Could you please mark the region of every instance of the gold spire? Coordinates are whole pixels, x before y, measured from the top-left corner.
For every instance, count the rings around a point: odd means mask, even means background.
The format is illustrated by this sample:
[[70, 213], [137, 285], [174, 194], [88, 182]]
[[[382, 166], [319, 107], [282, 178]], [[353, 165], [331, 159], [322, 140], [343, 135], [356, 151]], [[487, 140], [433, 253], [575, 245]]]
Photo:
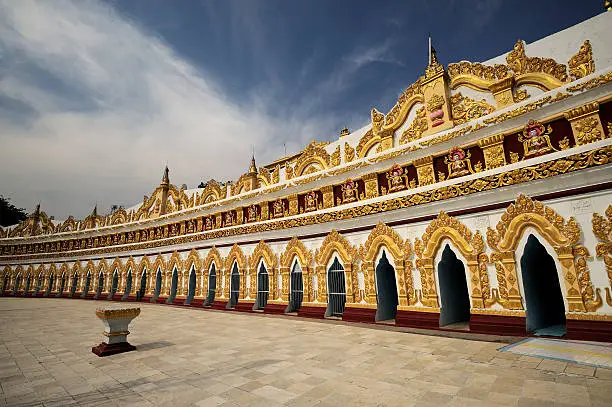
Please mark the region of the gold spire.
[[166, 165], [163, 176], [161, 185], [169, 185], [169, 170], [167, 166], [168, 165]]
[[349, 129], [345, 126], [340, 132], [340, 137], [346, 136], [350, 134], [350, 133]]
[[249, 170], [249, 174], [257, 173], [257, 169], [255, 159], [253, 154]]

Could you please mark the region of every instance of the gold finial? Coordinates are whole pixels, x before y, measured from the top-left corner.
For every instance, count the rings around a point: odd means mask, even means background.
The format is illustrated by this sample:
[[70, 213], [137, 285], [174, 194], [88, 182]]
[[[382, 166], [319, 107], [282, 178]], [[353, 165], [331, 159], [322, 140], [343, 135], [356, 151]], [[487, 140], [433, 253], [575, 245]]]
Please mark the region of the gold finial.
[[610, 0], [605, 0], [604, 3], [604, 10], [607, 11], [612, 11], [612, 1]]
[[341, 128], [340, 135], [340, 137], [346, 136], [350, 134], [350, 133], [349, 129], [345, 126], [342, 130]]
[[250, 174], [257, 173], [257, 169], [255, 159], [253, 154], [250, 166], [249, 171]]
[[162, 184], [165, 185], [169, 185], [169, 170], [167, 166], [166, 164], [162, 180]]

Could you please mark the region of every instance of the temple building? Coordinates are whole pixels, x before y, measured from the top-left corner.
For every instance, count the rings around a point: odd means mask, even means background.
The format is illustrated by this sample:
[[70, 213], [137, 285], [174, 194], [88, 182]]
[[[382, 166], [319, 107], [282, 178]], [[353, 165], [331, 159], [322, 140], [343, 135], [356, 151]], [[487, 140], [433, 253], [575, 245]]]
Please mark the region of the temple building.
[[300, 152], [258, 168], [253, 158], [247, 172], [231, 183], [208, 182], [202, 188], [190, 189], [173, 185], [167, 167], [158, 186], [138, 204], [101, 217], [95, 208], [86, 219], [52, 220], [39, 206], [24, 222], [0, 230], [0, 280], [3, 296], [54, 297], [143, 301], [246, 312], [286, 313], [311, 318], [336, 318], [353, 322], [394, 324], [398, 326], [513, 335], [541, 335], [612, 342], [612, 34], [612, 13], [607, 12], [530, 44], [518, 39], [509, 52], [484, 62], [461, 61], [442, 66], [433, 51], [423, 63], [423, 75], [406, 88], [390, 111], [371, 110], [371, 123], [357, 130], [342, 129], [334, 142], [312, 142]]

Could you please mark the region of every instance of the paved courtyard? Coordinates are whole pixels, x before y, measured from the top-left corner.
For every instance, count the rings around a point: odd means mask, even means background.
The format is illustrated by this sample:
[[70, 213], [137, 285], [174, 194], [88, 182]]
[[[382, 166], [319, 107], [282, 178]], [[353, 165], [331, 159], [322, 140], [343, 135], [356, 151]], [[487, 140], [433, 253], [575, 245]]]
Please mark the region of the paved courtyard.
[[139, 303], [143, 313], [132, 324], [130, 342], [138, 347], [138, 351], [101, 358], [91, 353], [91, 347], [101, 341], [103, 326], [94, 314], [95, 308], [106, 303], [83, 300], [0, 298], [0, 406], [77, 406], [149, 406], [153, 405], [182, 406], [469, 406], [612, 406], [612, 370], [496, 351], [505, 344], [404, 333], [336, 323], [305, 320], [279, 316], [271, 317], [219, 311], [198, 310]]

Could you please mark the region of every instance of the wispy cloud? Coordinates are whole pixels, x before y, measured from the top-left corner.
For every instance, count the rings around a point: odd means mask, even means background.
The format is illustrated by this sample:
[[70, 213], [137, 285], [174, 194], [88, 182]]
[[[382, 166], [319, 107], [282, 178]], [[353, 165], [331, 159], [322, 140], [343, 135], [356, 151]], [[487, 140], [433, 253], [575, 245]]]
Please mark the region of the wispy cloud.
[[51, 214], [61, 217], [71, 214], [83, 217], [95, 201], [103, 208], [115, 203], [128, 205], [136, 203], [157, 184], [164, 164], [169, 163], [173, 183], [194, 185], [202, 179], [236, 177], [247, 169], [251, 145], [257, 145], [259, 162], [277, 158], [285, 141], [297, 146], [320, 135], [321, 118], [272, 117], [256, 105], [245, 107], [230, 102], [218, 85], [207, 74], [179, 56], [162, 40], [114, 11], [112, 6], [91, 0], [59, 1], [0, 0], [0, 45], [2, 49], [0, 79], [0, 166], [3, 176], [3, 194], [10, 195], [18, 205], [31, 206], [40, 199]]

